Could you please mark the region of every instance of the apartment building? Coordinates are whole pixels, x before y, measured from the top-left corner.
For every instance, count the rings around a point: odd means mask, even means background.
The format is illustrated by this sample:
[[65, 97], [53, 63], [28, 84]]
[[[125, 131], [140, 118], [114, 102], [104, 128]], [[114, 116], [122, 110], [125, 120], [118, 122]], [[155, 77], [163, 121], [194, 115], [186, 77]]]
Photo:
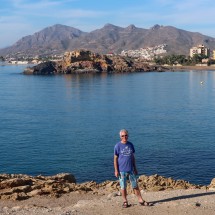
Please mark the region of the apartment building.
[[210, 50], [206, 47], [203, 45], [199, 45], [195, 47], [192, 47], [190, 50], [190, 57], [192, 57], [196, 54], [205, 55], [208, 57], [210, 56]]

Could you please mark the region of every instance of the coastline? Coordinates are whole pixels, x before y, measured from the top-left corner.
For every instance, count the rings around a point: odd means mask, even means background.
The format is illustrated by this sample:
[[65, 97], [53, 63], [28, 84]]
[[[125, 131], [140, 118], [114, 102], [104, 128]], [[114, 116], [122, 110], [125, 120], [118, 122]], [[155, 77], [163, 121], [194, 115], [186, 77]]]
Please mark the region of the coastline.
[[182, 70], [180, 71], [188, 70], [192, 70], [196, 71], [195, 70], [199, 71], [200, 70], [205, 71], [209, 70], [210, 71], [215, 71], [215, 66], [164, 66], [170, 70], [168, 71], [175, 71]]
[[139, 177], [138, 182], [143, 199], [154, 204], [152, 207], [140, 206], [129, 184], [128, 185], [128, 200], [131, 205], [129, 208], [122, 208], [122, 198], [120, 192], [119, 181], [106, 181], [100, 184], [93, 181], [77, 184], [74, 176], [68, 173], [62, 173], [54, 176], [38, 176], [34, 177], [26, 175], [17, 174], [0, 174], [0, 214], [25, 215], [29, 214], [34, 215], [38, 214], [67, 215], [75, 215], [73, 214], [87, 215], [102, 214], [106, 215], [125, 214], [143, 214], [151, 215], [160, 214], [158, 215], [175, 214], [179, 215], [186, 214], [192, 214], [199, 215], [203, 214], [212, 215], [215, 211], [214, 199], [215, 193], [215, 179], [212, 180], [210, 185], [206, 186], [196, 185], [191, 184], [183, 180], [175, 180], [171, 178], [167, 178], [157, 175], [148, 176], [142, 175]]
[[77, 50], [69, 52], [65, 52], [61, 60], [57, 61], [47, 61], [39, 64], [35, 66], [26, 68], [23, 72], [23, 74], [30, 75], [42, 75], [65, 74], [71, 74], [94, 73], [119, 73], [142, 72], [164, 72], [167, 70], [188, 70], [192, 69], [199, 70], [199, 69], [203, 70], [211, 69], [215, 70], [214, 68], [208, 67], [204, 65], [196, 66], [175, 66], [161, 65], [151, 64], [146, 62], [142, 59], [129, 59], [125, 57], [117, 55], [110, 56], [97, 54], [90, 51], [84, 50]]

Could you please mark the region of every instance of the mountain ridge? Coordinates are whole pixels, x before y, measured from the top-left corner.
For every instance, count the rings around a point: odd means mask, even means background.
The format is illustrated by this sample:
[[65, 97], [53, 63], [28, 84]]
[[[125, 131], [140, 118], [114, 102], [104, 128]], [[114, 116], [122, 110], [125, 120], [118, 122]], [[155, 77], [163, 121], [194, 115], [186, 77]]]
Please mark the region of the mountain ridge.
[[167, 54], [180, 54], [189, 55], [189, 49], [195, 45], [202, 44], [211, 49], [215, 49], [215, 38], [204, 35], [198, 32], [192, 32], [177, 28], [173, 26], [163, 26], [157, 24], [148, 29], [136, 27], [133, 23], [126, 27], [121, 27], [108, 23], [101, 28], [89, 32], [85, 32], [73, 27], [57, 24], [45, 28], [40, 31], [35, 33], [32, 35], [24, 36], [14, 44], [6, 48], [0, 49], [0, 55], [15, 55], [19, 52], [19, 55], [29, 55], [27, 56], [61, 54], [67, 51], [78, 49], [85, 49], [102, 54], [113, 52], [119, 54], [123, 50], [133, 50], [142, 48], [151, 47], [162, 44], [167, 44]]

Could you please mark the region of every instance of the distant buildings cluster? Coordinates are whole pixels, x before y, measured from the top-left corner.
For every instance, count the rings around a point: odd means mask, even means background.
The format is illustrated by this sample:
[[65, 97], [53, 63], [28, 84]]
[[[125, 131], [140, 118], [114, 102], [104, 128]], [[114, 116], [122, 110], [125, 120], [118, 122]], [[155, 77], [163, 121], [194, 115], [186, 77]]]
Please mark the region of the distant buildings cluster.
[[190, 50], [190, 57], [192, 57], [197, 54], [198, 55], [205, 55], [206, 57], [210, 57], [210, 49], [201, 44], [202, 45], [195, 46], [197, 47], [192, 47]]
[[[134, 50], [123, 50], [119, 55], [126, 57], [136, 58], [140, 58], [145, 60], [148, 61], [153, 61], [157, 56], [161, 56], [162, 59], [163, 54], [167, 53], [166, 47], [168, 46], [165, 44], [161, 44], [159, 45], [151, 47], [143, 48], [142, 48]], [[18, 52], [19, 53], [14, 53], [12, 56], [8, 55], [5, 57], [0, 56], [0, 62], [3, 62], [11, 64], [38, 64], [42, 62], [46, 62], [47, 60], [58, 61], [62, 59], [63, 55], [42, 56], [27, 56], [22, 55]], [[194, 47], [190, 48], [190, 56], [192, 59], [195, 55], [199, 55], [203, 56], [202, 63], [207, 63], [210, 59], [215, 60], [215, 50], [211, 50], [203, 45], [204, 44], [201, 44]], [[111, 54], [106, 54], [109, 55], [114, 55], [114, 53], [109, 53]]]
[[14, 56], [7, 55], [5, 58], [1, 57], [0, 62], [4, 62], [4, 63], [16, 65], [17, 64], [38, 64], [44, 62], [46, 62], [48, 60], [57, 61], [62, 59], [62, 55], [55, 55], [43, 57], [37, 55], [33, 57], [32, 56], [30, 57], [26, 55], [27, 56], [22, 56], [20, 57], [17, 53], [17, 56], [16, 57], [14, 53]]
[[160, 44], [162, 45], [158, 45], [153, 47], [142, 48], [135, 50], [123, 50], [120, 55], [123, 56], [138, 58], [142, 58], [148, 60], [153, 60], [155, 56], [166, 53], [168, 51], [165, 49], [167, 45], [165, 44]]

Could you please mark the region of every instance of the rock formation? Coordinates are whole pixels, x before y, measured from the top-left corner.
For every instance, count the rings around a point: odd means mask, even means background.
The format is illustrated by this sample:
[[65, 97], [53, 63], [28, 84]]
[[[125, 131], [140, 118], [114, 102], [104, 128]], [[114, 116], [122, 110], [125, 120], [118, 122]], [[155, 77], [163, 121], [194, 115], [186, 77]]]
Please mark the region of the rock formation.
[[55, 74], [62, 74], [85, 73], [100, 73], [104, 72], [108, 73], [121, 72], [119, 73], [126, 72], [136, 72], [159, 71], [163, 71], [167, 69], [165, 68], [154, 66], [150, 66], [144, 61], [140, 59], [133, 59], [124, 57], [117, 55], [103, 55], [97, 54], [87, 50], [76, 50], [71, 52], [65, 52], [64, 56], [63, 56], [62, 60], [55, 62], [50, 61], [39, 64], [30, 68], [25, 69], [24, 74], [46, 75]]
[[215, 178], [213, 178], [209, 186], [207, 187], [211, 190], [215, 190]]
[[[68, 173], [62, 173], [54, 176], [44, 176], [40, 175], [35, 177], [21, 174], [0, 174], [0, 199], [22, 200], [30, 198], [36, 196], [41, 196], [43, 195], [55, 197], [57, 198], [66, 193], [74, 192], [83, 193], [87, 193], [89, 192], [96, 195], [101, 195], [119, 192], [120, 190], [119, 181], [106, 181], [99, 184], [94, 181], [87, 182], [78, 184], [74, 176]], [[159, 191], [163, 190], [184, 189], [188, 189], [192, 188], [199, 189], [205, 189], [209, 187], [199, 185], [195, 185], [185, 181], [181, 180], [175, 180], [171, 178], [167, 178], [157, 175], [147, 176], [143, 175], [139, 177], [138, 182], [140, 189], [146, 191]], [[133, 193], [129, 183], [128, 185], [128, 193]], [[214, 186], [214, 178], [212, 181]]]

